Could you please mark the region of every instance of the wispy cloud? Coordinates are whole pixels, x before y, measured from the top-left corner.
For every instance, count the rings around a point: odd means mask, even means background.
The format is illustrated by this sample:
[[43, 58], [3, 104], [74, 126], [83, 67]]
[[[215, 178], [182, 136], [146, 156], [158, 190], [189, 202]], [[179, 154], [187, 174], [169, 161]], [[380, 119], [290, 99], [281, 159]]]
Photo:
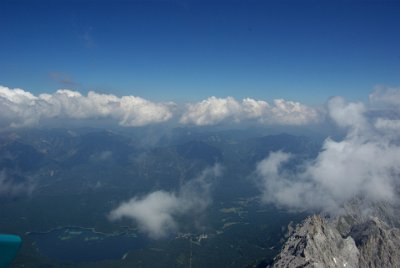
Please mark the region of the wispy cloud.
[[199, 176], [183, 185], [178, 193], [162, 191], [162, 190], [153, 192], [141, 197], [135, 197], [121, 204], [108, 215], [111, 220], [117, 220], [123, 218], [128, 218], [134, 220], [138, 225], [141, 231], [147, 234], [154, 239], [162, 238], [173, 232], [179, 230], [178, 217], [192, 213], [198, 214], [205, 210], [212, 201], [210, 191], [214, 179], [221, 175], [221, 168], [218, 164], [213, 167], [205, 169]]
[[391, 108], [396, 107], [398, 111], [399, 110], [400, 110], [399, 106], [400, 104], [400, 88], [379, 86], [369, 95], [369, 100], [372, 106], [377, 106], [383, 108], [390, 106]]
[[22, 195], [31, 194], [35, 187], [35, 185], [32, 180], [17, 181], [13, 179], [13, 177], [8, 174], [4, 169], [0, 173], [0, 196], [11, 197]]
[[86, 27], [81, 36], [81, 37], [84, 42], [85, 47], [88, 48], [94, 48], [96, 45], [94, 41], [93, 34], [93, 27], [91, 26], [87, 27]]

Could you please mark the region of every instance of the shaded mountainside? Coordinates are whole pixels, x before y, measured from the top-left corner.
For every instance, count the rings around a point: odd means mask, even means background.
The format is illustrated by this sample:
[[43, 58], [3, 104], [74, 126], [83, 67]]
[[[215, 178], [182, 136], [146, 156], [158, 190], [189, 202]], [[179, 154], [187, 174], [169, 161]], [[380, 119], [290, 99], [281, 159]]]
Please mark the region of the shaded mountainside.
[[336, 220], [329, 220], [325, 219], [320, 216], [313, 216], [308, 218], [293, 231], [284, 245], [282, 250], [272, 263], [266, 267], [276, 267], [400, 267], [400, 230], [395, 227], [391, 227], [377, 217], [371, 217], [363, 222], [352, 225], [349, 233], [345, 236], [337, 229]]

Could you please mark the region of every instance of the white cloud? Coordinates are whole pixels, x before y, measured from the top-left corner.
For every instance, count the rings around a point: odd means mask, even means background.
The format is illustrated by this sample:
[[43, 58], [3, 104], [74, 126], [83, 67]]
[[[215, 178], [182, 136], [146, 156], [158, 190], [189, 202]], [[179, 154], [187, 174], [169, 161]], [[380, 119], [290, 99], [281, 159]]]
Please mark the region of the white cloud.
[[206, 125], [212, 125], [217, 124], [229, 118], [234, 120], [238, 120], [241, 108], [239, 103], [235, 99], [231, 97], [223, 98], [217, 98], [213, 96], [209, 98], [198, 103], [192, 104], [187, 104], [187, 111], [181, 116], [180, 122], [185, 124], [190, 123], [201, 126]]
[[265, 116], [260, 120], [267, 123], [272, 123], [286, 125], [302, 125], [315, 122], [319, 120], [319, 116], [318, 111], [308, 106], [302, 104], [298, 102], [288, 101], [281, 99], [274, 100], [274, 105], [271, 110], [266, 112]]
[[157, 191], [140, 198], [133, 198], [128, 201], [123, 203], [117, 208], [110, 213], [110, 219], [115, 220], [119, 219], [123, 217], [134, 219], [138, 224], [140, 229], [151, 237], [154, 238], [159, 238], [163, 237], [172, 231], [176, 231], [177, 224], [174, 219], [175, 215], [182, 212], [180, 199], [175, 194], [162, 191]]
[[395, 189], [400, 175], [400, 148], [398, 144], [399, 132], [394, 136], [393, 131], [387, 132], [384, 128], [390, 125], [397, 127], [397, 122], [389, 122], [384, 118], [378, 118], [375, 122], [367, 119], [365, 106], [360, 103], [348, 103], [337, 97], [328, 102], [328, 113], [337, 124], [348, 129], [348, 135], [341, 141], [335, 141], [329, 138], [325, 140], [323, 147], [317, 158], [310, 162], [304, 163], [302, 171], [295, 174], [279, 169], [292, 157], [286, 153], [278, 152], [272, 153], [264, 160], [259, 163], [256, 172], [259, 182], [262, 186], [263, 201], [267, 203], [272, 203], [292, 209], [299, 209], [324, 210], [330, 212], [336, 211], [345, 203], [357, 196], [361, 196], [371, 201], [394, 201], [396, 197]]
[[399, 110], [400, 100], [400, 88], [388, 87], [384, 87], [380, 86], [382, 87], [377, 87], [369, 96], [369, 100], [372, 105], [374, 106], [387, 108], [389, 106], [395, 107]]
[[184, 124], [192, 124], [201, 126], [206, 125], [213, 125], [228, 121], [239, 122], [251, 119], [256, 120], [261, 123], [266, 124], [295, 125], [302, 125], [318, 121], [319, 115], [316, 110], [300, 103], [291, 101], [286, 101], [282, 99], [275, 99], [272, 105], [265, 101], [248, 98], [238, 101], [231, 97], [223, 98], [209, 97], [209, 98], [197, 103], [188, 104], [185, 111], [179, 121]]
[[65, 89], [59, 90], [52, 94], [42, 94], [36, 96], [29, 92], [19, 89], [10, 89], [6, 87], [0, 86], [0, 123], [6, 127], [13, 127], [30, 126], [38, 124], [42, 120], [54, 118], [67, 119], [113, 119], [123, 126], [143, 126], [149, 124], [164, 122], [172, 118], [172, 113], [173, 103], [155, 103], [139, 97], [131, 96], [118, 97], [110, 94], [101, 94], [91, 91], [85, 96], [78, 92]]
[[270, 105], [265, 101], [259, 100], [255, 100], [250, 98], [246, 98], [244, 99], [243, 99], [241, 104], [242, 108], [242, 111], [246, 117], [251, 118], [260, 118], [264, 116], [265, 112], [269, 109], [270, 109]]
[[378, 118], [375, 122], [374, 126], [378, 129], [381, 129], [388, 132], [391, 131], [397, 132], [400, 131], [400, 120], [398, 119], [390, 119]]
[[[76, 120], [89, 119], [109, 119], [117, 121], [120, 126], [132, 127], [165, 122], [171, 119], [176, 106], [173, 102], [157, 103], [135, 96], [124, 96], [120, 97], [110, 94], [102, 94], [91, 91], [85, 96], [78, 92], [66, 89], [61, 89], [51, 94], [42, 94], [36, 95], [21, 89], [11, 89], [0, 85], [0, 125], [4, 127], [20, 127], [33, 126], [50, 119], [72, 119]], [[265, 101], [248, 98], [239, 101], [231, 97], [222, 98], [210, 97], [200, 102], [187, 104], [186, 108], [180, 116], [180, 124], [192, 124], [200, 126], [220, 124], [228, 121], [237, 123], [249, 120], [265, 124], [290, 125], [302, 125], [319, 121], [320, 113], [315, 109], [297, 102], [275, 99], [272, 105]]]
[[329, 115], [339, 127], [350, 127], [354, 129], [361, 129], [365, 127], [367, 123], [365, 116], [366, 108], [364, 104], [359, 102], [355, 103], [347, 103], [343, 98], [339, 97], [333, 97], [328, 102], [328, 111]]
[[172, 193], [164, 191], [156, 191], [141, 197], [135, 197], [121, 204], [115, 209], [110, 212], [109, 217], [112, 220], [117, 220], [123, 218], [128, 218], [134, 220], [138, 225], [141, 231], [149, 235], [151, 238], [156, 239], [164, 237], [170, 233], [179, 230], [179, 225], [176, 219], [183, 215], [191, 213], [201, 213], [211, 202], [210, 189], [213, 179], [221, 175], [221, 169], [219, 165], [215, 165], [214, 167], [206, 169], [196, 178], [183, 185], [178, 193]]

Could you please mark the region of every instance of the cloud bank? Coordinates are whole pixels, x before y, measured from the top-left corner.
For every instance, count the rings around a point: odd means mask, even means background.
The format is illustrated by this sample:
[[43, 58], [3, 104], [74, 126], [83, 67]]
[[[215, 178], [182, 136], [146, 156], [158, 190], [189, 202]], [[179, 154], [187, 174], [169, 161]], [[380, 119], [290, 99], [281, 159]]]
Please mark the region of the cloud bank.
[[210, 193], [212, 183], [215, 178], [221, 175], [221, 168], [218, 164], [213, 167], [205, 169], [198, 177], [184, 184], [178, 193], [162, 191], [156, 191], [141, 197], [135, 197], [121, 204], [115, 209], [110, 212], [109, 217], [112, 220], [117, 220], [123, 218], [131, 219], [137, 223], [140, 230], [145, 233], [150, 237], [154, 239], [158, 239], [166, 236], [172, 232], [179, 230], [177, 218], [192, 213], [200, 213], [206, 209], [212, 201]]
[[172, 102], [154, 102], [135, 96], [124, 96], [120, 97], [110, 94], [102, 94], [91, 91], [86, 95], [67, 89], [61, 89], [51, 94], [42, 94], [36, 95], [22, 89], [11, 89], [0, 85], [0, 127], [27, 127], [34, 126], [51, 119], [66, 119], [81, 120], [106, 119], [115, 121], [120, 125], [126, 127], [137, 127], [170, 121], [174, 117], [178, 118], [181, 124], [190, 124], [198, 126], [207, 126], [225, 123], [237, 123], [250, 120], [263, 124], [294, 125], [302, 125], [317, 122], [320, 116], [317, 110], [297, 102], [280, 99], [274, 100], [272, 105], [265, 101], [248, 98], [238, 101], [231, 97], [223, 98], [211, 97], [200, 102], [187, 104], [183, 108], [181, 114], [176, 114], [176, 104]]
[[173, 103], [155, 103], [139, 97], [131, 96], [118, 97], [110, 94], [101, 94], [91, 91], [85, 96], [78, 92], [65, 89], [58, 90], [52, 94], [41, 94], [36, 96], [29, 92], [19, 89], [10, 89], [6, 87], [0, 86], [0, 123], [5, 127], [20, 127], [37, 125], [42, 120], [55, 118], [64, 119], [114, 119], [122, 126], [141, 126], [168, 121], [172, 116]]
[[[399, 126], [399, 120], [388, 119], [379, 115], [375, 117], [368, 116], [368, 108], [362, 103], [348, 103], [344, 99], [337, 97], [330, 100], [327, 105], [329, 117], [339, 126], [347, 129], [347, 136], [342, 141], [335, 141], [329, 138], [325, 140], [322, 150], [314, 160], [303, 164], [300, 172], [291, 172], [285, 169], [285, 164], [294, 156], [283, 152], [273, 152], [265, 159], [259, 163], [255, 173], [262, 190], [262, 200], [266, 203], [271, 203], [294, 210], [316, 210], [330, 212], [337, 212], [342, 205], [356, 197], [361, 196], [372, 202], [379, 201], [386, 201], [393, 202], [397, 200], [396, 190], [398, 186], [400, 177], [400, 132], [395, 131]], [[393, 103], [392, 97], [389, 101]]]
[[264, 124], [300, 125], [317, 122], [319, 118], [317, 110], [302, 104], [298, 102], [288, 101], [281, 99], [274, 100], [272, 105], [265, 101], [248, 98], [238, 101], [232, 97], [222, 98], [211, 97], [198, 103], [187, 104], [186, 110], [179, 120], [184, 124], [192, 124], [200, 126], [218, 124], [230, 120], [234, 122], [238, 122], [246, 120], [255, 120]]

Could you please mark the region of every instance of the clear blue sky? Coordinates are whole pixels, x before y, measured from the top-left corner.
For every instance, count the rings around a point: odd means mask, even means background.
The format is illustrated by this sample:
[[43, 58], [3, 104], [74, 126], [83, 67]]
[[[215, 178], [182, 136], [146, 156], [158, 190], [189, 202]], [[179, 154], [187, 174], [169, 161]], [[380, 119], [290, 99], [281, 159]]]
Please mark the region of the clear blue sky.
[[2, 0], [0, 6], [0, 84], [9, 87], [19, 87], [35, 93], [52, 92], [59, 88], [75, 89], [83, 92], [93, 90], [121, 95], [135, 95], [155, 100], [171, 100], [184, 101], [199, 100], [212, 95], [219, 96], [250, 97], [261, 99], [283, 98], [313, 104], [324, 102], [329, 96], [340, 95], [352, 100], [365, 98], [375, 85], [400, 86], [400, 1], [162, 1], [7, 1]]

